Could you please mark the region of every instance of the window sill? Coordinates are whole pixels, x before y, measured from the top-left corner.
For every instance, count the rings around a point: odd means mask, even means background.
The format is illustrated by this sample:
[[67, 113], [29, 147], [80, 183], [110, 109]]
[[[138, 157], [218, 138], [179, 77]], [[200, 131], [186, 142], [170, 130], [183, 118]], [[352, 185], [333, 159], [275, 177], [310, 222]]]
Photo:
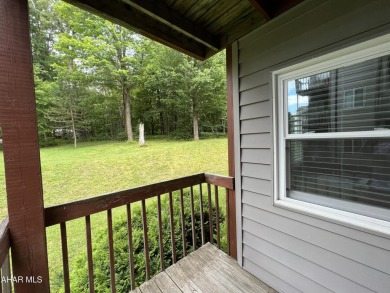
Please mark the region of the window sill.
[[289, 198], [278, 199], [274, 198], [274, 206], [277, 207], [286, 209], [326, 221], [342, 225], [347, 227], [390, 239], [390, 222], [369, 217], [348, 212], [318, 205]]

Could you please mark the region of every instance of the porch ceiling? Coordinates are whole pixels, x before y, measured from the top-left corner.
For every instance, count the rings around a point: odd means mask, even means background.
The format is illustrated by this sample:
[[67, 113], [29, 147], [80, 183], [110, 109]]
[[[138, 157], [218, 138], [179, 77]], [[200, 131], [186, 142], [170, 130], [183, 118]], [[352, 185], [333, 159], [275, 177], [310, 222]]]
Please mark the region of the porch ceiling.
[[201, 60], [206, 59], [225, 48], [234, 41], [298, 4], [304, 0], [199, 0], [195, 1], [183, 0], [65, 0], [65, 1], [103, 17], [130, 29], [140, 34]]

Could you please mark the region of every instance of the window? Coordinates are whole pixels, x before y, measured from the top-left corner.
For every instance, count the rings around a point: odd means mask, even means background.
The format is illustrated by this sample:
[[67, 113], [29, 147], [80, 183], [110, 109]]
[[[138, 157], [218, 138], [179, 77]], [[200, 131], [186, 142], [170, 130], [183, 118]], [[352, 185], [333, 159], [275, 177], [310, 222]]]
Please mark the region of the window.
[[364, 106], [364, 101], [365, 97], [364, 88], [355, 88], [357, 89], [353, 89], [344, 91], [344, 109], [348, 109], [360, 107]]
[[275, 86], [275, 128], [277, 132], [275, 164], [275, 204], [291, 207], [343, 221], [348, 218], [353, 224], [367, 222], [384, 225], [390, 230], [390, 36], [385, 36], [274, 72], [273, 79]]

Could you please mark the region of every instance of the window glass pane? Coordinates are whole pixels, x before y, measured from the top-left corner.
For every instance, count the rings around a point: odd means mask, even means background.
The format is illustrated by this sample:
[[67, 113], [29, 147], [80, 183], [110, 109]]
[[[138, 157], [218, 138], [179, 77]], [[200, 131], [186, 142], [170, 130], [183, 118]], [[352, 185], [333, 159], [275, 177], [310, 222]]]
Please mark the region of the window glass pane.
[[352, 108], [353, 107], [354, 95], [354, 91], [352, 90], [348, 90], [344, 92], [344, 109]]
[[313, 75], [293, 80], [287, 81], [288, 93], [287, 105], [288, 109], [289, 129], [289, 134], [365, 131], [373, 131], [379, 129], [390, 129], [390, 54], [360, 63]]
[[362, 107], [364, 104], [364, 89], [362, 88], [358, 89], [355, 89], [354, 94], [354, 107]]
[[390, 216], [390, 138], [384, 139], [356, 139], [300, 140], [287, 141], [287, 173], [289, 174], [287, 185], [287, 196], [290, 197], [294, 192], [320, 195], [325, 197], [338, 199], [343, 201], [361, 203], [372, 206], [389, 209]]

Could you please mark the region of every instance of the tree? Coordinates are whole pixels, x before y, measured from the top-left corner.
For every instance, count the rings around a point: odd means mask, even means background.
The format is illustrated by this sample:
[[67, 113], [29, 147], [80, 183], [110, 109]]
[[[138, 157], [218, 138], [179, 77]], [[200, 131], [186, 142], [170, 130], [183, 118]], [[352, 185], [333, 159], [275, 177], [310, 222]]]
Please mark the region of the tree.
[[30, 19], [30, 31], [32, 43], [32, 51], [34, 68], [34, 72], [39, 79], [43, 81], [52, 81], [54, 76], [52, 65], [51, 67], [52, 62], [54, 38], [57, 32], [57, 26], [54, 20], [53, 23], [53, 5], [58, 1], [54, 0], [29, 0], [30, 14], [29, 12]]
[[199, 140], [199, 120], [203, 118], [206, 120], [211, 109], [213, 115], [220, 115], [223, 110], [226, 110], [226, 88], [224, 66], [224, 54], [218, 54], [215, 57], [202, 62], [186, 56], [178, 70], [181, 72], [183, 87], [185, 90], [184, 94], [190, 99], [191, 104], [193, 127], [193, 136], [194, 140]]
[[158, 44], [151, 44], [149, 50], [149, 54], [146, 62], [135, 107], [139, 115], [143, 114], [138, 118], [143, 121], [150, 121], [152, 134], [157, 127], [162, 135], [173, 133], [177, 136], [184, 138], [192, 134], [193, 139], [198, 140], [200, 131], [199, 120], [202, 119], [204, 125], [213, 125], [217, 123], [224, 126], [226, 122], [226, 94], [225, 71], [225, 60], [223, 52], [204, 62], [197, 61], [182, 54]]
[[80, 29], [80, 25], [82, 25], [82, 20], [85, 19], [86, 13], [81, 11], [73, 14], [73, 18], [67, 18], [72, 11], [71, 7], [65, 3], [59, 2], [54, 5], [54, 10], [59, 19], [61, 26], [57, 35], [58, 39], [54, 46], [56, 52], [53, 66], [56, 76], [55, 81], [57, 82], [53, 88], [53, 92], [55, 96], [54, 101], [49, 113], [49, 118], [53, 123], [57, 127], [71, 133], [75, 148], [77, 145], [77, 139], [80, 130], [84, 129], [83, 120], [84, 109], [81, 102], [87, 93], [88, 85], [86, 75], [87, 68], [84, 65], [84, 60], [86, 56], [83, 49], [86, 45], [84, 36]]
[[56, 24], [53, 20], [53, 4], [58, 1], [54, 0], [30, 0], [30, 31], [32, 43], [32, 47], [35, 87], [37, 108], [38, 122], [38, 130], [41, 143], [45, 144], [47, 140], [49, 140], [52, 130], [52, 126], [50, 121], [48, 118], [48, 114], [53, 102], [52, 88], [55, 75], [54, 69], [52, 65], [53, 61], [53, 52], [54, 36], [58, 33]]
[[81, 131], [85, 129], [84, 118], [83, 120], [84, 113], [84, 109], [82, 106], [82, 101], [86, 94], [85, 88], [85, 84], [80, 76], [81, 74], [73, 69], [73, 64], [74, 60], [69, 60], [68, 69], [60, 66], [56, 67], [59, 76], [54, 88], [55, 97], [54, 104], [51, 108], [48, 116], [55, 126], [62, 129], [68, 133], [70, 133], [73, 139], [74, 147], [77, 147], [77, 139]]
[[137, 85], [138, 77], [142, 70], [142, 65], [145, 53], [144, 46], [148, 41], [138, 35], [131, 32], [119, 26], [104, 20], [100, 19], [95, 21], [99, 23], [98, 30], [91, 30], [89, 35], [93, 37], [95, 41], [92, 46], [86, 46], [85, 51], [88, 56], [86, 63], [89, 69], [88, 73], [94, 85], [98, 91], [104, 91], [109, 90], [113, 93], [120, 93], [122, 98], [124, 123], [128, 142], [133, 140], [131, 105], [131, 96]]
[[185, 125], [188, 123], [182, 123], [178, 124], [178, 114], [181, 113], [185, 114], [188, 110], [186, 105], [184, 105], [178, 94], [180, 90], [180, 78], [176, 69], [179, 65], [182, 57], [177, 52], [155, 43], [149, 45], [147, 58], [144, 59], [144, 68], [143, 73], [140, 77], [139, 89], [135, 98], [135, 108], [137, 112], [137, 118], [141, 121], [148, 121], [153, 134], [156, 133], [168, 135], [176, 130], [179, 125]]
[[133, 140], [133, 121], [145, 122], [145, 133], [159, 134], [188, 139], [199, 139], [202, 131], [220, 132], [225, 130], [226, 124], [225, 61], [223, 52], [204, 62], [200, 62], [166, 47], [148, 40], [117, 25], [60, 1], [54, 0], [31, 0], [31, 32], [33, 39], [33, 48], [40, 137], [47, 140], [54, 128], [68, 128], [73, 135], [73, 141], [77, 142], [77, 133], [84, 133], [94, 138], [103, 139], [111, 139], [123, 136], [129, 141]]

